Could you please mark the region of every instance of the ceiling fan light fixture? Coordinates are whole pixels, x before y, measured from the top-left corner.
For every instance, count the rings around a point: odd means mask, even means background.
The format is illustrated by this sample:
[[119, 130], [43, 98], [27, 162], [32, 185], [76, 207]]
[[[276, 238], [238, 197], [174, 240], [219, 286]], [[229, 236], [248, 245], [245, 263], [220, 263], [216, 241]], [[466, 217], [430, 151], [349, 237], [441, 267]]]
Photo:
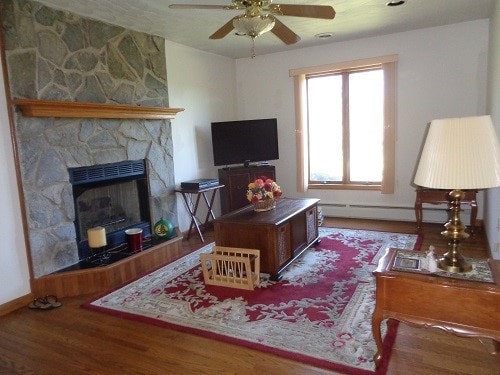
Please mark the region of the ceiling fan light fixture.
[[275, 21], [273, 17], [268, 15], [259, 15], [251, 17], [244, 15], [237, 16], [233, 20], [233, 25], [236, 30], [238, 35], [245, 34], [251, 38], [255, 38], [260, 35], [271, 30], [275, 26]]

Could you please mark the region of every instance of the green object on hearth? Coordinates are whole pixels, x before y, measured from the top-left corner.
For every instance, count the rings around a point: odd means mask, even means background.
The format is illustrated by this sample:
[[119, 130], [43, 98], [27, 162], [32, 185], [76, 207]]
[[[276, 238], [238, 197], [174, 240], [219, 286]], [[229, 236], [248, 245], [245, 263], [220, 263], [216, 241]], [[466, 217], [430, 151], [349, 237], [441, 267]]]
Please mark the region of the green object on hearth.
[[171, 222], [162, 218], [154, 225], [154, 226], [153, 230], [155, 235], [162, 238], [171, 237], [174, 233], [174, 228]]

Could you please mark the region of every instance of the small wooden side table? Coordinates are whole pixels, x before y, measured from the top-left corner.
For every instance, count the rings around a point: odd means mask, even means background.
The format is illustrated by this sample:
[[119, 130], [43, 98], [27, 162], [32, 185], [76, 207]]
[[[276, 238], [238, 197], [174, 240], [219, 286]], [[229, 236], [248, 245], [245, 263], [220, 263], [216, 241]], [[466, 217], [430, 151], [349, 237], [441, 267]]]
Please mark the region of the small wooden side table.
[[383, 349], [380, 325], [384, 319], [395, 319], [413, 326], [439, 328], [447, 332], [466, 337], [483, 337], [493, 339], [496, 353], [500, 352], [500, 288], [499, 279], [493, 266], [492, 272], [496, 283], [477, 282], [431, 275], [422, 273], [398, 271], [392, 269], [398, 249], [388, 249], [385, 254], [380, 260], [377, 268], [373, 273], [376, 279], [376, 304], [372, 319], [372, 329], [377, 348], [377, 352], [374, 357], [376, 366], [380, 365], [384, 354]]
[[[218, 185], [200, 189], [183, 189], [185, 188], [176, 189], [175, 192], [180, 193], [183, 198], [191, 217], [190, 227], [187, 233], [187, 239], [189, 239], [194, 226], [201, 241], [204, 242], [204, 238], [201, 231], [200, 225], [196, 216], [199, 207], [200, 199], [203, 198], [208, 210], [205, 220], [200, 224], [205, 228], [211, 218], [215, 220], [215, 216], [213, 212], [213, 205], [215, 197], [217, 191], [226, 185], [220, 184]], [[196, 200], [193, 206], [192, 202], [192, 195], [196, 195]], [[212, 193], [209, 200], [205, 194], [209, 192]]]
[[[450, 190], [422, 188], [420, 187], [416, 189], [416, 198], [414, 207], [417, 225], [417, 230], [421, 229], [423, 217], [422, 212], [422, 203], [439, 204], [449, 204], [448, 195]], [[471, 206], [470, 227], [470, 234], [473, 236], [477, 214], [477, 202], [476, 200], [477, 190], [464, 190], [465, 196], [461, 203], [469, 204]]]

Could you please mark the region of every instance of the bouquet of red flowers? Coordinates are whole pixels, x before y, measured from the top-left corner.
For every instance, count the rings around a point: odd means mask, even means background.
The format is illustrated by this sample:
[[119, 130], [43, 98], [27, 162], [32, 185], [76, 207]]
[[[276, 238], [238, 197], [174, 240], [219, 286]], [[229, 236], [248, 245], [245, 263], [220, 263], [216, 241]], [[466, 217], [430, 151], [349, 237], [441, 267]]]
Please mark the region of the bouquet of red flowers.
[[248, 185], [247, 198], [250, 202], [255, 203], [264, 200], [276, 199], [280, 197], [282, 193], [280, 186], [274, 181], [270, 179], [265, 176], [261, 176], [255, 180]]

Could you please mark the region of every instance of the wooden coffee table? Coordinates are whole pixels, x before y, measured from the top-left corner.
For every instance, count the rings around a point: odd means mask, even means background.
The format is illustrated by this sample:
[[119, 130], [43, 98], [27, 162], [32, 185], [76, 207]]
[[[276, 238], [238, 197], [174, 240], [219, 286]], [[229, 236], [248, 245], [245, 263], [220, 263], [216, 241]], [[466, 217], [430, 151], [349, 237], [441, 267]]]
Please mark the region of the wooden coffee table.
[[376, 367], [382, 362], [383, 350], [380, 325], [383, 319], [395, 319], [413, 326], [439, 328], [447, 332], [466, 337], [482, 337], [494, 339], [496, 353], [500, 350], [500, 286], [493, 267], [492, 271], [497, 283], [491, 283], [468, 281], [412, 272], [396, 271], [392, 269], [398, 249], [388, 249], [374, 273], [376, 280], [376, 305], [372, 318], [372, 325], [373, 335], [377, 345], [377, 352], [374, 358]]
[[291, 263], [307, 249], [319, 240], [317, 217], [317, 207], [318, 199], [300, 199], [282, 198], [277, 201], [276, 208], [265, 212], [255, 212], [251, 205], [220, 217], [214, 221], [215, 243], [219, 246], [260, 249], [261, 270], [271, 275], [272, 279], [277, 280], [281, 278], [280, 273]]

